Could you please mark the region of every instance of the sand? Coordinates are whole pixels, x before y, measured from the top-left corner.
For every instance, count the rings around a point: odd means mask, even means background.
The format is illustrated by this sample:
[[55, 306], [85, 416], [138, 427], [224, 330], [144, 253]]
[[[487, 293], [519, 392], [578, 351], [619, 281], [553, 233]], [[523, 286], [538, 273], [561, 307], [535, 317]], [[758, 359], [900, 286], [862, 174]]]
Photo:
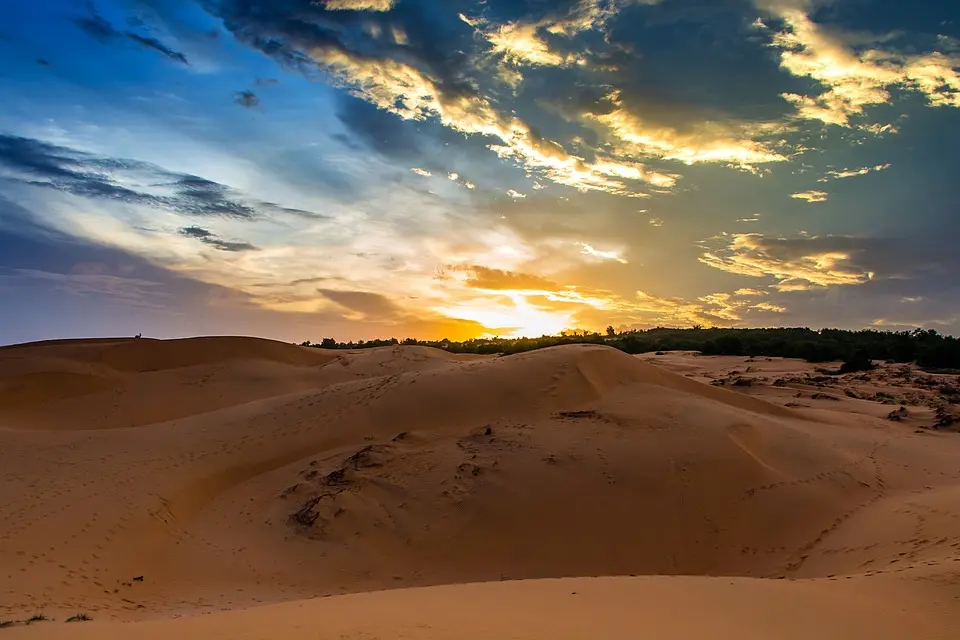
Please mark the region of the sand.
[[[679, 638], [956, 638], [960, 608], [960, 434], [932, 429], [941, 386], [956, 384], [955, 376], [929, 376], [898, 365], [849, 376], [825, 376], [806, 363], [791, 360], [702, 357], [687, 353], [633, 357], [603, 346], [565, 346], [506, 357], [457, 356], [418, 346], [330, 352], [253, 338], [198, 338], [174, 341], [128, 340], [65, 341], [0, 348], [0, 620], [20, 621], [40, 612], [55, 620], [0, 629], [13, 638], [546, 638], [638, 637]], [[62, 622], [81, 611], [93, 622]]]

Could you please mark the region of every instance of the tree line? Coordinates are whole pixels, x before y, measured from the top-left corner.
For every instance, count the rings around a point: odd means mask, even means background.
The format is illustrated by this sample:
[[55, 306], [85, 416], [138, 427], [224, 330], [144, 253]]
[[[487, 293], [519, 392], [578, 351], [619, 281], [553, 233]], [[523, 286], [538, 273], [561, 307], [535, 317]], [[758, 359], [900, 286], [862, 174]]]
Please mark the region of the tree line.
[[320, 343], [302, 342], [302, 346], [330, 349], [358, 349], [398, 345], [415, 345], [432, 347], [455, 353], [482, 354], [513, 354], [548, 347], [570, 344], [604, 344], [631, 354], [682, 350], [699, 352], [705, 355], [765, 356], [798, 358], [813, 362], [872, 360], [904, 363], [915, 362], [924, 368], [960, 368], [960, 340], [933, 330], [893, 331], [792, 328], [697, 328], [657, 328], [619, 332], [608, 326], [606, 332], [569, 331], [559, 335], [534, 338], [480, 338], [463, 341], [441, 340], [427, 341], [410, 338], [399, 340], [395, 338], [341, 343], [333, 338], [324, 338]]

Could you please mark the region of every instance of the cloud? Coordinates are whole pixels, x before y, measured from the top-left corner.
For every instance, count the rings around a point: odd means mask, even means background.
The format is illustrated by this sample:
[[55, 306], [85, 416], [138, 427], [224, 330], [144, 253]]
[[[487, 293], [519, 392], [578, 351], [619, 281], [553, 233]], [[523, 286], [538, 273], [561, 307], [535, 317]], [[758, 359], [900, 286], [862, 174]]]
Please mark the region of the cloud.
[[329, 10], [387, 12], [393, 8], [398, 0], [317, 0]]
[[132, 40], [145, 47], [153, 49], [160, 52], [170, 59], [188, 66], [189, 62], [184, 54], [173, 50], [156, 39], [151, 37], [141, 35], [131, 32], [126, 32], [125, 35]]
[[831, 180], [838, 180], [866, 175], [873, 172], [877, 172], [885, 170], [893, 166], [889, 163], [855, 169], [833, 170], [828, 171], [826, 175], [818, 180], [818, 182], [827, 182]]
[[[501, 110], [472, 75], [478, 70], [469, 58], [471, 45], [452, 29], [430, 29], [431, 20], [442, 20], [413, 3], [396, 6], [397, 20], [389, 22], [376, 18], [366, 26], [315, 5], [307, 9], [300, 0], [292, 3], [302, 8], [302, 16], [291, 18], [291, 11], [256, 1], [243, 2], [227, 0], [215, 8], [229, 29], [239, 38], [288, 66], [314, 78], [318, 69], [336, 86], [390, 114], [409, 121], [434, 120], [450, 130], [479, 140], [500, 158], [518, 163], [526, 171], [582, 191], [599, 191], [628, 196], [638, 194], [632, 182], [645, 182], [665, 189], [674, 185], [677, 177], [652, 170], [634, 159], [593, 151], [581, 155], [571, 153], [561, 144], [545, 136], [509, 110]], [[395, 27], [403, 27], [409, 41], [401, 49], [392, 41], [388, 43], [381, 36]]]
[[[628, 4], [657, 4], [661, 0], [579, 0], [566, 13], [554, 12], [537, 20], [515, 21], [497, 25], [482, 17], [471, 18], [461, 13], [458, 18], [472, 27], [491, 45], [490, 54], [496, 57], [503, 63], [514, 65], [545, 66], [561, 67], [584, 62], [574, 49], [565, 53], [559, 51], [548, 43], [547, 38], [570, 38], [587, 31], [605, 29], [606, 23]], [[505, 76], [514, 84], [523, 78], [521, 74], [516, 73]]]
[[94, 6], [90, 5], [90, 10], [89, 15], [83, 16], [79, 16], [71, 18], [73, 24], [96, 39], [102, 42], [107, 42], [119, 35], [119, 32], [101, 15], [96, 11]]
[[576, 243], [582, 248], [580, 254], [587, 255], [603, 260], [612, 260], [624, 264], [628, 264], [627, 260], [620, 256], [617, 252], [608, 250], [599, 250], [586, 243]]
[[170, 59], [185, 65], [189, 64], [185, 55], [172, 49], [155, 38], [138, 34], [131, 31], [121, 32], [117, 29], [99, 13], [93, 4], [88, 4], [88, 15], [71, 17], [71, 22], [76, 26], [104, 44], [114, 41], [121, 35], [126, 36], [129, 40], [147, 48], [158, 51]]
[[348, 290], [316, 289], [320, 295], [345, 309], [358, 313], [363, 317], [371, 317], [379, 319], [391, 319], [403, 315], [403, 310], [394, 302], [382, 294], [362, 291]]
[[525, 199], [526, 195], [510, 188], [506, 193], [511, 199], [518, 200]]
[[450, 270], [464, 273], [468, 276], [465, 282], [466, 286], [477, 289], [498, 290], [555, 291], [561, 289], [558, 285], [543, 277], [531, 274], [520, 273], [477, 265], [454, 265], [449, 267]]
[[243, 90], [234, 94], [234, 102], [246, 108], [253, 108], [259, 106], [260, 100], [258, 96], [251, 90]]
[[95, 298], [102, 302], [152, 308], [163, 308], [164, 300], [171, 295], [161, 290], [162, 283], [131, 277], [124, 277], [101, 273], [62, 273], [36, 269], [13, 269], [6, 273], [0, 272], [0, 287], [25, 286], [32, 288], [50, 288], [76, 296]]
[[649, 170], [639, 162], [606, 157], [590, 162], [566, 152], [558, 143], [543, 138], [531, 127], [517, 117], [505, 115], [496, 110], [487, 98], [468, 91], [449, 91], [423, 71], [403, 61], [387, 58], [362, 57], [339, 47], [317, 47], [310, 52], [315, 61], [344, 82], [354, 95], [404, 119], [417, 120], [435, 117], [444, 125], [458, 132], [496, 139], [488, 147], [501, 158], [515, 160], [533, 171], [537, 171], [552, 181], [585, 191], [596, 190], [625, 195], [632, 193], [623, 180], [641, 181], [664, 187], [673, 186], [675, 177]]
[[241, 219], [251, 219], [270, 214], [281, 215], [289, 214], [312, 218], [321, 217], [313, 213], [247, 197], [225, 185], [197, 176], [169, 171], [150, 163], [89, 153], [29, 138], [0, 133], [0, 178], [26, 185], [65, 192], [77, 196], [144, 206], [183, 214]]
[[416, 174], [423, 177], [430, 177], [433, 175], [430, 171], [420, 168], [411, 168], [411, 171]]
[[810, 190], [791, 194], [791, 198], [803, 200], [807, 201], [809, 203], [819, 203], [827, 201], [829, 197], [828, 193], [822, 191]]
[[505, 61], [515, 64], [523, 64], [550, 66], [560, 66], [571, 64], [577, 59], [573, 56], [565, 55], [553, 51], [538, 32], [544, 27], [540, 24], [508, 23], [494, 28], [488, 31], [484, 35], [492, 46], [492, 53], [502, 57]]
[[281, 82], [275, 78], [256, 78], [255, 83], [256, 86], [270, 86], [279, 84]]
[[768, 302], [761, 302], [749, 307], [752, 309], [763, 311], [768, 311], [774, 313], [784, 313], [788, 311], [785, 307]]
[[205, 244], [217, 250], [228, 252], [239, 252], [252, 251], [258, 248], [246, 242], [234, 242], [224, 241], [215, 234], [208, 230], [200, 227], [193, 226], [180, 229], [179, 233], [184, 236], [196, 239]]
[[674, 128], [649, 122], [627, 105], [621, 91], [614, 90], [604, 98], [605, 105], [595, 111], [585, 111], [583, 117], [602, 126], [615, 142], [615, 152], [624, 155], [655, 157], [679, 162], [689, 165], [704, 163], [721, 163], [743, 168], [754, 168], [758, 165], [783, 162], [790, 158], [782, 151], [777, 149], [777, 137], [785, 131], [783, 123], [739, 123], [703, 119], [692, 125], [690, 131], [682, 132]]
[[874, 278], [875, 273], [858, 267], [853, 261], [854, 255], [863, 250], [863, 243], [853, 238], [827, 236], [790, 239], [778, 238], [768, 238], [760, 234], [737, 234], [721, 238], [727, 245], [706, 250], [699, 259], [703, 264], [731, 273], [746, 276], [775, 280], [774, 288], [780, 291], [796, 291], [822, 287], [863, 284]]
[[645, 324], [676, 326], [704, 325], [715, 326], [727, 325], [741, 320], [740, 310], [747, 303], [735, 302], [730, 294], [718, 293], [702, 296], [695, 303], [681, 298], [657, 296], [645, 291], [637, 291], [635, 300], [631, 301], [635, 311], [642, 314]]
[[760, 4], [783, 22], [784, 29], [773, 34], [772, 46], [779, 50], [781, 67], [795, 76], [812, 78], [824, 89], [816, 95], [784, 93], [782, 97], [795, 106], [796, 117], [844, 127], [855, 126], [851, 119], [865, 115], [866, 108], [886, 104], [893, 99], [890, 89], [894, 87], [920, 93], [930, 105], [960, 107], [960, 56], [933, 51], [919, 54], [856, 46], [856, 38], [837, 29], [828, 30], [811, 18], [804, 2], [766, 2]]

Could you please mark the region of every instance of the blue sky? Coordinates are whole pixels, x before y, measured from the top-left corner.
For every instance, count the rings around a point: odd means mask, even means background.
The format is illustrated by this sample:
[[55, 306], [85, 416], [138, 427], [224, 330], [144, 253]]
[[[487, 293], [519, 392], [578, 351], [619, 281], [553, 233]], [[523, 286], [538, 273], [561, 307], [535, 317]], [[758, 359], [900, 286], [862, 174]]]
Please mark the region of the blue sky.
[[537, 335], [565, 329], [670, 325], [932, 328], [960, 332], [960, 217], [955, 155], [960, 142], [960, 6], [949, 2], [902, 3], [891, 0], [453, 0], [52, 0], [5, 3], [0, 12], [0, 262], [0, 343], [66, 336], [252, 334], [285, 339]]

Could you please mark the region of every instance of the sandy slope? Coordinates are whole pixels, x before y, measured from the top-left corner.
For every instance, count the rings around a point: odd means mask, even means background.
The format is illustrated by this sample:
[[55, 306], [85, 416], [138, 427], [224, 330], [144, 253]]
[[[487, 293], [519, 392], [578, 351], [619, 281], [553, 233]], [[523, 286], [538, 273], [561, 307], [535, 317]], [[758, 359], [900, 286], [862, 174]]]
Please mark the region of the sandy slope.
[[[683, 635], [701, 623], [697, 636], [804, 637], [802, 630], [821, 629], [820, 637], [952, 637], [960, 605], [960, 435], [918, 429], [916, 424], [883, 419], [890, 407], [861, 398], [795, 400], [807, 376], [796, 362], [672, 356], [636, 358], [599, 346], [563, 346], [504, 358], [460, 357], [416, 346], [333, 353], [251, 338], [203, 338], [177, 341], [125, 340], [40, 344], [0, 350], [0, 620], [89, 611], [97, 623], [17, 626], [3, 631], [35, 637], [127, 637], [130, 627], [100, 621], [154, 619], [382, 589], [392, 592], [305, 601], [180, 620], [137, 623], [137, 637], [265, 638], [277, 630], [314, 629], [317, 618], [328, 621], [320, 637], [502, 637], [507, 626], [523, 637], [588, 637], [586, 623], [611, 633], [646, 626]], [[502, 580], [633, 574], [645, 578], [528, 582]], [[756, 377], [755, 385], [735, 390], [703, 383], [743, 375]], [[885, 380], [856, 380], [859, 397]], [[668, 578], [660, 574], [745, 577]], [[821, 605], [829, 610], [822, 619], [808, 614]], [[494, 584], [408, 589], [488, 581]], [[772, 384], [789, 373], [798, 380]]]
[[42, 623], [5, 630], [11, 639], [48, 638], [52, 640], [167, 640], [177, 638], [212, 640], [270, 640], [293, 638], [316, 640], [451, 640], [487, 640], [491, 639], [558, 640], [653, 638], [660, 640], [847, 640], [865, 638], [872, 640], [953, 640], [957, 637], [943, 606], [923, 599], [924, 591], [901, 582], [879, 579], [857, 579], [824, 582], [662, 576], [629, 578], [586, 578], [488, 583], [387, 591], [316, 599], [182, 619], [133, 623]]

